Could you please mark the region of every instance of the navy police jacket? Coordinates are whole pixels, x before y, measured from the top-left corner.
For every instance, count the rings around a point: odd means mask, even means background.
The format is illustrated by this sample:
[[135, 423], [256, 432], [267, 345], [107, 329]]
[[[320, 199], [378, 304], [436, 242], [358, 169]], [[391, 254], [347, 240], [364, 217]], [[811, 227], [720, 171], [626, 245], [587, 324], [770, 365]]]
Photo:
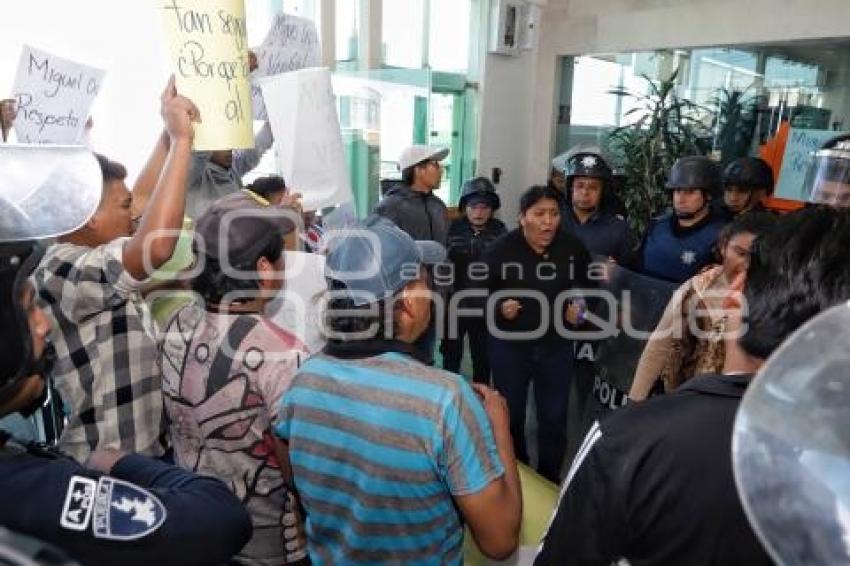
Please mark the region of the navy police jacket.
[[455, 266], [453, 291], [476, 288], [487, 288], [486, 277], [481, 281], [469, 278], [469, 268], [470, 264], [484, 261], [485, 253], [496, 240], [507, 232], [507, 228], [502, 221], [491, 217], [481, 230], [476, 231], [468, 219], [464, 216], [453, 221], [449, 229], [448, 242], [448, 259]]
[[58, 547], [83, 564], [159, 565], [172, 564], [218, 564], [226, 562], [246, 544], [253, 532], [250, 517], [239, 501], [223, 483], [213, 478], [198, 476], [182, 469], [147, 457], [131, 454], [121, 458], [107, 475], [86, 468], [69, 458], [38, 450], [27, 449], [11, 441], [0, 450], [0, 524], [17, 532], [35, 537]]
[[627, 267], [631, 265], [631, 244], [627, 222], [621, 217], [610, 212], [602, 210], [595, 213], [584, 223], [579, 222], [571, 207], [567, 207], [563, 214], [563, 226], [565, 230], [580, 239], [592, 255], [597, 255], [614, 258], [619, 264]]
[[700, 270], [714, 261], [714, 248], [720, 232], [727, 222], [712, 212], [705, 219], [690, 228], [682, 228], [673, 214], [669, 213], [653, 220], [648, 228], [641, 250], [642, 272], [648, 276], [680, 284], [697, 274]]

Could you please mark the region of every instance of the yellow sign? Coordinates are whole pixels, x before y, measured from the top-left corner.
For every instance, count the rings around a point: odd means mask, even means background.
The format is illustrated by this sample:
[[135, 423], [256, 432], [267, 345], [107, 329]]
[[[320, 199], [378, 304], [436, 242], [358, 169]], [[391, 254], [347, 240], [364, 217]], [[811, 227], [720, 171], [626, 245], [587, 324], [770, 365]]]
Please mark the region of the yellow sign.
[[194, 150], [221, 150], [254, 147], [247, 35], [244, 0], [154, 0], [161, 11], [169, 46], [169, 52], [178, 92], [192, 100], [200, 110], [202, 123], [195, 125]]

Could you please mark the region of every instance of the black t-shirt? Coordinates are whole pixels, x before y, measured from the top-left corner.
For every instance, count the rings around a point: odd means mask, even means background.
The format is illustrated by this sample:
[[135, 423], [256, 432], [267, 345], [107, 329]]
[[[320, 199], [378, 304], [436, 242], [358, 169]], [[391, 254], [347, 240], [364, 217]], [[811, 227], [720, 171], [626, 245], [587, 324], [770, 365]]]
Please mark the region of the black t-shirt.
[[673, 393], [624, 407], [591, 428], [568, 474], [554, 519], [546, 535], [536, 565], [608, 565], [624, 557], [633, 565], [682, 565], [755, 566], [772, 564], [770, 559], [753, 532], [743, 510], [733, 479], [731, 441], [735, 413], [751, 376], [706, 375], [692, 379]]
[[[546, 326], [546, 337], [557, 337], [555, 319], [563, 320], [569, 296], [564, 291], [589, 289], [593, 286], [588, 276], [591, 256], [579, 239], [560, 230], [543, 254], [539, 254], [530, 248], [519, 228], [503, 236], [494, 243], [486, 255], [489, 276], [488, 287], [491, 294], [504, 291], [504, 295], [494, 302], [496, 327], [505, 332], [530, 332]], [[501, 317], [500, 304], [507, 299], [519, 300], [521, 307], [518, 316], [510, 321]], [[543, 294], [537, 298], [528, 295], [535, 293]], [[569, 330], [569, 325], [564, 322], [562, 326]]]

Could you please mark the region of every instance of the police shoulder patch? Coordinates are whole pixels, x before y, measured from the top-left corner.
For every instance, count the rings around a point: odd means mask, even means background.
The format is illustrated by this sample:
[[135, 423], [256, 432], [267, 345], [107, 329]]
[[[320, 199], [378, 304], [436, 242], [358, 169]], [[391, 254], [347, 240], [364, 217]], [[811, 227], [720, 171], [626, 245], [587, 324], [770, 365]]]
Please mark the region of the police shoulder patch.
[[97, 482], [90, 478], [75, 475], [70, 478], [60, 520], [60, 526], [66, 529], [78, 531], [84, 531], [88, 526], [92, 514], [95, 491]]
[[134, 540], [142, 538], [156, 531], [166, 519], [167, 513], [165, 508], [158, 498], [148, 491], [133, 484], [104, 475], [98, 481], [95, 497], [92, 529], [95, 537], [110, 540]]

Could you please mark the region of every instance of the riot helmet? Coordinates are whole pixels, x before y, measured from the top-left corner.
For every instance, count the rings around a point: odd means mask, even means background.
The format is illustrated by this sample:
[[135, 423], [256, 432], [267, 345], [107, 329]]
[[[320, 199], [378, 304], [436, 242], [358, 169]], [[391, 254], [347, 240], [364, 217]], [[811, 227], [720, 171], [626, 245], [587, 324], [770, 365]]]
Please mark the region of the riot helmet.
[[773, 193], [774, 186], [773, 173], [769, 165], [763, 159], [752, 157], [743, 157], [734, 160], [727, 165], [723, 172], [724, 200], [728, 209], [737, 214], [748, 210], [757, 204], [760, 199]]
[[809, 202], [826, 204], [838, 207], [850, 207], [850, 134], [845, 134], [831, 139], [812, 155], [803, 189], [803, 198]]
[[697, 210], [680, 210], [676, 208], [676, 198], [674, 195], [674, 211], [679, 220], [689, 220], [697, 217], [703, 210], [707, 209], [712, 199], [719, 194], [721, 187], [721, 172], [717, 163], [704, 156], [688, 156], [677, 159], [670, 172], [665, 188], [672, 192], [682, 190], [699, 190], [702, 194], [702, 203]]
[[773, 173], [768, 163], [762, 159], [754, 157], [743, 157], [734, 160], [727, 165], [723, 173], [723, 183], [724, 187], [733, 186], [749, 189], [767, 189], [768, 195], [773, 193], [774, 184]]
[[[3, 337], [0, 346], [0, 402], [6, 402], [16, 394], [22, 381], [33, 375], [45, 375], [52, 360], [51, 348], [47, 348], [42, 356], [35, 355], [29, 324], [29, 314], [22, 302], [28, 279], [42, 257], [43, 251], [38, 241], [72, 232], [82, 226], [95, 213], [101, 198], [103, 181], [99, 165], [93, 154], [83, 147], [15, 145], [0, 145], [0, 331]], [[25, 413], [35, 409], [36, 405], [18, 410]]]
[[[581, 152], [574, 154], [568, 160], [565, 169], [567, 193], [570, 203], [575, 210], [581, 210], [588, 214], [603, 207], [608, 189], [612, 179], [612, 170], [599, 153]], [[598, 184], [582, 182], [582, 186], [586, 188], [590, 185], [595, 188], [590, 192], [586, 191], [578, 195], [575, 194], [577, 179], [591, 179], [598, 180]], [[595, 187], [599, 187], [598, 194]]]
[[707, 198], [715, 197], [719, 192], [721, 187], [721, 172], [717, 163], [704, 156], [688, 156], [677, 159], [672, 168], [668, 179], [665, 185], [666, 189], [672, 191], [679, 189], [698, 189], [703, 191]]
[[588, 177], [601, 179], [606, 186], [610, 181], [612, 177], [612, 170], [601, 155], [593, 153], [583, 152], [572, 156], [567, 160], [565, 171], [568, 187], [571, 185], [572, 180], [576, 177]]
[[489, 205], [494, 211], [500, 208], [500, 199], [493, 184], [488, 178], [481, 176], [466, 181], [462, 187], [458, 206], [463, 211], [467, 206], [476, 202], [483, 202]]

